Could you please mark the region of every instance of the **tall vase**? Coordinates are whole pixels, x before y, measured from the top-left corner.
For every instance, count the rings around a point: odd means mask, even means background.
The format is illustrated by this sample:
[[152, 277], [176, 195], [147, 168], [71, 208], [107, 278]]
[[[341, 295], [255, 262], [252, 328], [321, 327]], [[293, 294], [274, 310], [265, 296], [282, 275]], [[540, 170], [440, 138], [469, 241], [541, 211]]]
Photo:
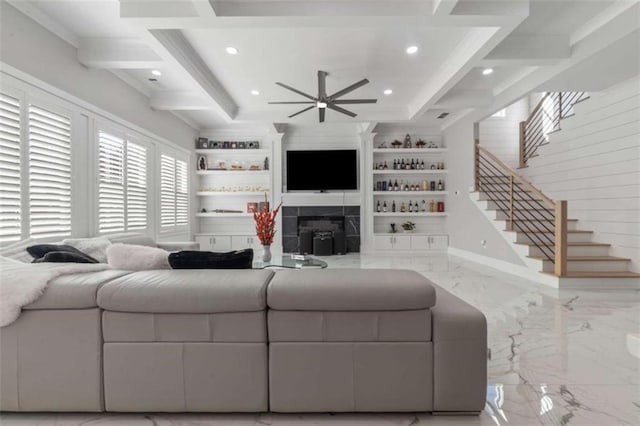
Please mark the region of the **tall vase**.
[[263, 245], [263, 250], [264, 248], [263, 254], [263, 256], [262, 261], [266, 263], [271, 261], [272, 256], [270, 248], [270, 245]]

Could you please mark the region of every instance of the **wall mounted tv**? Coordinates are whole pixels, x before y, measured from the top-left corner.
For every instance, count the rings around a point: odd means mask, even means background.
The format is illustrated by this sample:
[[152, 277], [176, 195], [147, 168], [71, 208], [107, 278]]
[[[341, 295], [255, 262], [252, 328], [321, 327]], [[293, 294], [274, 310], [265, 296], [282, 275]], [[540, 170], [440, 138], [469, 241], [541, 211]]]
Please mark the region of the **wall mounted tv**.
[[286, 173], [287, 191], [318, 191], [341, 190], [357, 190], [358, 173], [357, 150], [291, 150], [286, 152]]

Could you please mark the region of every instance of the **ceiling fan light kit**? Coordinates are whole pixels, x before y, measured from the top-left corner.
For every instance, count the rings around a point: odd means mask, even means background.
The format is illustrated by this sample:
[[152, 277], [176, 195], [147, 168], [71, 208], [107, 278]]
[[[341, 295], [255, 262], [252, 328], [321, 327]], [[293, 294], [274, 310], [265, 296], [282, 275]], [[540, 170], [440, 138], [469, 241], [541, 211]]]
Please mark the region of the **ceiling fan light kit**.
[[358, 115], [337, 105], [340, 104], [344, 105], [353, 104], [361, 104], [376, 103], [378, 99], [337, 99], [369, 83], [368, 79], [363, 79], [329, 96], [326, 92], [326, 78], [328, 73], [324, 71], [318, 71], [318, 93], [315, 97], [309, 94], [296, 89], [281, 82], [276, 82], [276, 84], [301, 96], [310, 100], [307, 101], [293, 101], [269, 102], [269, 104], [308, 104], [309, 106], [287, 117], [291, 118], [317, 107], [319, 114], [319, 123], [325, 122], [325, 112], [327, 108], [354, 118]]

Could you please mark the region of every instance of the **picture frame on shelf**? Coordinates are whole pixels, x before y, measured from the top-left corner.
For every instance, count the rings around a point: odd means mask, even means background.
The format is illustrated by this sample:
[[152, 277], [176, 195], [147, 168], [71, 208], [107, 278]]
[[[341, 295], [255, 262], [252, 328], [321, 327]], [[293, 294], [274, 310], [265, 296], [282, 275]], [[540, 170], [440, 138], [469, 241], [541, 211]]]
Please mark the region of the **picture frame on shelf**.
[[249, 213], [254, 213], [258, 211], [258, 203], [256, 202], [247, 202], [246, 208], [246, 212]]
[[246, 149], [246, 142], [237, 142], [237, 149]]
[[199, 171], [207, 170], [207, 160], [206, 156], [202, 156], [202, 155], [198, 157], [197, 168]]
[[203, 137], [199, 137], [197, 140], [196, 144], [196, 148], [199, 149], [208, 149], [209, 147], [209, 141], [208, 139]]
[[227, 141], [224, 141], [222, 147], [224, 149], [230, 149], [231, 147], [231, 142]]
[[260, 143], [259, 145], [259, 141], [249, 141], [247, 144], [247, 148], [250, 149], [259, 149]]

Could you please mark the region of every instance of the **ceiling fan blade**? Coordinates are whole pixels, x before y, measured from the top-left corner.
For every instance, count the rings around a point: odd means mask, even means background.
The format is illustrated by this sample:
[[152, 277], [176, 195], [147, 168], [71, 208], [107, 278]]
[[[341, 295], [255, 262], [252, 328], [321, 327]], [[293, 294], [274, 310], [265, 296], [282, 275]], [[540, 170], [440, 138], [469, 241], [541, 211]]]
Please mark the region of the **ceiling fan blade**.
[[298, 90], [294, 88], [284, 84], [280, 82], [276, 82], [276, 84], [291, 91], [309, 99], [316, 101], [316, 98], [308, 94]]
[[377, 103], [377, 99], [351, 99], [347, 100], [335, 100], [330, 103], [337, 104], [368, 104]]
[[325, 99], [327, 95], [326, 92], [326, 77], [328, 73], [324, 71], [318, 71], [318, 99]]
[[335, 111], [342, 113], [351, 117], [355, 117], [358, 115], [356, 114], [343, 108], [337, 106], [331, 103], [329, 104], [327, 104], [327, 108], [329, 108]]
[[346, 94], [360, 87], [369, 83], [369, 80], [365, 78], [365, 79], [359, 81], [339, 91], [328, 97], [329, 100], [333, 100], [345, 95]]
[[325, 121], [325, 114], [326, 108], [318, 108], [319, 114], [319, 122], [322, 123]]
[[314, 104], [317, 102], [313, 101], [284, 101], [280, 102], [268, 102], [268, 104]]
[[315, 108], [315, 105], [312, 105], [293, 114], [288, 116], [290, 118], [294, 117], [298, 115], [311, 109]]

